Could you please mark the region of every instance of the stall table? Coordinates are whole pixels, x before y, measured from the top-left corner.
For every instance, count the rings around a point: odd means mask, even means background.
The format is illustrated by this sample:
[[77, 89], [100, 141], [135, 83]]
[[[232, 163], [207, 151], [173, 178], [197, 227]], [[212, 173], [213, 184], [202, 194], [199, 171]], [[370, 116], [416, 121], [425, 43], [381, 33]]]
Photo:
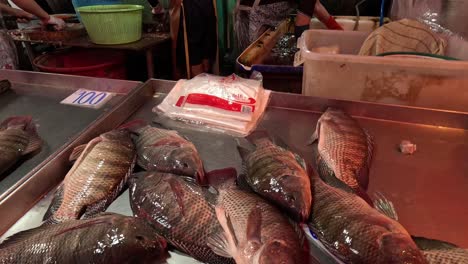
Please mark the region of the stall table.
[[[148, 78], [154, 78], [153, 48], [170, 40], [170, 35], [167, 33], [144, 33], [139, 41], [125, 44], [113, 45], [101, 45], [92, 43], [87, 35], [79, 38], [63, 41], [35, 40], [30, 40], [14, 34], [10, 34], [14, 40], [25, 43], [26, 50], [29, 57], [32, 62], [36, 56], [32, 48], [32, 43], [41, 43], [60, 46], [65, 46], [87, 48], [95, 48], [112, 49], [132, 51], [141, 52], [145, 52], [146, 56], [147, 69], [148, 73]], [[17, 32], [17, 30], [13, 30], [12, 32]]]
[[[319, 116], [329, 107], [340, 108], [351, 115], [373, 136], [376, 148], [370, 170], [369, 194], [382, 193], [394, 203], [402, 224], [412, 235], [421, 236], [448, 241], [464, 248], [468, 247], [468, 237], [459, 235], [468, 233], [468, 208], [466, 204], [468, 183], [466, 158], [468, 154], [468, 114], [459, 112], [351, 101], [337, 100], [283, 93], [272, 92], [270, 101], [258, 128], [284, 140], [290, 148], [304, 157], [311, 164], [313, 160], [313, 148], [306, 143], [315, 129]], [[151, 80], [129, 94], [121, 104], [108, 112], [108, 117], [102, 124], [117, 126], [122, 123], [137, 119], [156, 122], [167, 128], [176, 130], [191, 140], [197, 148], [203, 160], [206, 171], [232, 167], [240, 171], [242, 162], [237, 150], [236, 138], [226, 134], [208, 132], [184, 123], [167, 119], [152, 112], [153, 107], [160, 103], [174, 86], [176, 82], [160, 80]], [[32, 208], [4, 234], [1, 239], [20, 231], [38, 226], [55, 192], [51, 191], [35, 197], [37, 203], [25, 203], [20, 199], [15, 203]], [[316, 239], [309, 237], [312, 257], [311, 263], [339, 263], [318, 244]], [[106, 211], [132, 216], [129, 200], [129, 193], [126, 189]], [[179, 264], [184, 263], [200, 263], [181, 253], [171, 250], [167, 259], [157, 263]], [[398, 151], [398, 144], [404, 139], [410, 139], [418, 145], [418, 151], [413, 155], [404, 155]], [[43, 174], [41, 178], [52, 191], [58, 185], [65, 174]], [[61, 160], [54, 160], [58, 164], [66, 164], [67, 160], [63, 156]], [[4, 215], [5, 209], [0, 208], [0, 214]], [[28, 195], [25, 191], [22, 196]]]

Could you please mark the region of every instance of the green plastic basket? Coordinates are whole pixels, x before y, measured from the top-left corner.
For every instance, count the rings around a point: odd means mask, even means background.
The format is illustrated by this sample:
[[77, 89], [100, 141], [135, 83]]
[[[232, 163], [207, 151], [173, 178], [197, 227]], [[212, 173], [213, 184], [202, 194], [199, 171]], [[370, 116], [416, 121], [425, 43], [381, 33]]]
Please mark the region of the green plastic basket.
[[99, 44], [104, 44], [108, 45], [115, 44], [123, 44], [137, 41], [141, 38], [142, 30], [142, 21], [143, 7], [139, 5], [97, 5], [93, 6], [89, 6], [79, 7], [78, 10], [81, 16], [84, 25], [92, 42]]

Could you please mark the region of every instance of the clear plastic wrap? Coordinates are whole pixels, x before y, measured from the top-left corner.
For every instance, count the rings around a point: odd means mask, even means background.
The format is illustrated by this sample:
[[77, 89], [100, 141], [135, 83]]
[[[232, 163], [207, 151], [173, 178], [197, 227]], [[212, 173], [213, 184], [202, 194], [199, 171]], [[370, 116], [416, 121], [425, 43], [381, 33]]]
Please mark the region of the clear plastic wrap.
[[137, 218], [124, 216], [116, 214], [106, 213], [91, 219], [83, 220], [72, 220], [58, 225], [45, 225], [13, 235], [0, 245], [0, 255], [1, 263], [89, 263], [142, 263], [157, 258], [162, 255], [166, 247], [166, 242], [146, 221]]
[[397, 20], [407, 18], [416, 19], [430, 26], [432, 30], [439, 33], [443, 33], [448, 36], [456, 36], [465, 39], [468, 37], [468, 26], [466, 22], [466, 12], [468, 9], [468, 1], [462, 0], [394, 0], [392, 4], [391, 15], [392, 20]]
[[257, 123], [264, 111], [268, 102], [270, 91], [263, 89], [261, 82], [257, 80], [240, 78], [236, 75], [232, 75], [224, 77], [202, 74], [191, 80], [180, 80], [173, 89], [167, 96], [164, 101], [153, 109], [154, 112], [162, 112], [166, 116], [172, 119], [181, 120], [187, 123], [202, 125], [206, 128], [211, 128], [215, 131], [227, 133], [238, 136], [242, 136], [246, 135], [256, 127]]
[[222, 257], [215, 254], [207, 245], [208, 238], [221, 229], [217, 219], [214, 207], [206, 198], [207, 195], [214, 195], [196, 184], [191, 178], [183, 177], [176, 175], [157, 172], [134, 174], [130, 181], [130, 202], [132, 210], [135, 216], [146, 219], [152, 223], [158, 232], [166, 238], [168, 242], [180, 250], [205, 263], [234, 263], [232, 259]]

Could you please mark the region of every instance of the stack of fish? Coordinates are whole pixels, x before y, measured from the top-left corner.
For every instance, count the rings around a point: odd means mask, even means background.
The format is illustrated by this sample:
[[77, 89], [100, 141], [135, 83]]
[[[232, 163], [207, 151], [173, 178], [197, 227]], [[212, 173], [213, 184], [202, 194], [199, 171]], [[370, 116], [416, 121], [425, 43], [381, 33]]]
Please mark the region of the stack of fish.
[[[467, 263], [468, 252], [446, 242], [412, 237], [398, 221], [390, 203], [382, 197], [374, 203], [367, 194], [368, 172], [373, 150], [371, 137], [355, 120], [340, 110], [329, 109], [321, 117], [313, 137], [317, 172], [285, 144], [263, 132], [252, 133], [244, 144], [239, 140], [238, 149], [243, 161], [243, 171], [238, 175], [231, 170], [205, 172], [201, 158], [193, 143], [174, 131], [150, 126], [141, 121], [133, 121], [117, 129], [103, 134], [73, 151], [71, 159], [76, 161], [59, 188], [41, 226], [15, 235], [0, 245], [0, 263], [145, 263], [163, 256], [167, 244], [205, 263], [250, 263], [255, 264], [278, 263], [309, 263], [309, 245], [302, 227], [305, 223], [333, 255], [347, 263]], [[102, 213], [128, 183], [130, 192], [130, 205], [135, 217]], [[136, 163], [145, 171], [132, 174]]]

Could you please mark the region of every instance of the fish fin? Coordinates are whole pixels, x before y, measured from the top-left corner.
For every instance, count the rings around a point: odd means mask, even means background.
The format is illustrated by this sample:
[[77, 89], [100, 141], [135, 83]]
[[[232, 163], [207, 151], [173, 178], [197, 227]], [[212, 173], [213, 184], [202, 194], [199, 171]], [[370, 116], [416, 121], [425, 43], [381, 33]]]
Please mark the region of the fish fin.
[[229, 244], [224, 232], [216, 232], [208, 237], [207, 242], [207, 246], [217, 255], [228, 258], [232, 258], [231, 253], [229, 253]]
[[181, 184], [176, 180], [174, 179], [170, 179], [169, 182], [168, 182], [171, 189], [176, 198], [176, 201], [182, 215], [184, 217], [186, 216], [185, 212], [184, 199], [183, 201], [184, 196], [184, 192], [183, 192]]
[[320, 133], [320, 124], [321, 126], [320, 118], [317, 123], [316, 128], [309, 140], [307, 141], [307, 145], [311, 145], [317, 141], [318, 141]]
[[26, 125], [24, 129], [30, 136], [28, 144], [26, 148], [23, 152], [22, 154], [25, 155], [36, 152], [36, 151], [40, 150], [43, 144], [43, 140], [38, 135], [35, 123], [31, 120]]
[[45, 221], [52, 217], [61, 205], [63, 200], [64, 190], [64, 186], [63, 181], [56, 190], [54, 194], [54, 196], [51, 203], [43, 217], [43, 221]]
[[69, 161], [73, 162], [74, 161], [78, 160], [78, 159], [82, 154], [86, 148], [87, 144], [82, 144], [84, 145], [80, 145], [74, 148], [71, 154], [70, 153]]
[[142, 128], [148, 126], [148, 123], [145, 121], [141, 119], [137, 119], [126, 123], [118, 127], [118, 129], [124, 129], [130, 131], [130, 132], [138, 134], [141, 129]]
[[253, 192], [252, 188], [250, 186], [247, 180], [246, 174], [243, 173], [238, 175], [236, 182], [238, 187], [242, 190], [249, 192]]
[[265, 139], [270, 141], [271, 143], [271, 139], [270, 136], [268, 132], [264, 130], [255, 130], [257, 131], [253, 131], [252, 133], [245, 137], [248, 141], [255, 145], [257, 145], [257, 144]]
[[415, 242], [419, 249], [424, 250], [447, 250], [459, 248], [457, 245], [447, 242], [439, 240], [426, 238], [424, 237], [411, 236], [414, 242]]
[[32, 229], [21, 231], [17, 233], [12, 235], [4, 240], [0, 245], [0, 250], [16, 244], [19, 243], [24, 242], [24, 240], [30, 237], [38, 234], [48, 229], [50, 226], [46, 225], [42, 225], [40, 226]]
[[208, 247], [212, 249], [215, 254], [225, 257], [229, 258], [235, 256], [235, 251], [238, 245], [238, 241], [236, 237], [233, 229], [232, 224], [228, 215], [224, 208], [218, 205], [215, 208], [216, 216], [222, 228], [223, 231], [215, 232], [208, 237], [207, 242]]
[[247, 160], [248, 156], [252, 153], [252, 151], [248, 149], [243, 146], [241, 146], [239, 141], [237, 140], [236, 139], [237, 143], [237, 149], [239, 153], [241, 158], [243, 161]]
[[219, 195], [219, 193], [217, 189], [211, 186], [208, 188], [202, 188], [202, 192], [203, 190], [204, 197], [208, 203], [209, 204], [214, 208], [215, 207], [217, 203], [217, 199]]
[[307, 165], [306, 164], [305, 159], [302, 158], [299, 154], [295, 153], [292, 154], [294, 155], [295, 159], [303, 169], [307, 169]]
[[261, 233], [262, 217], [262, 213], [261, 208], [257, 205], [255, 205], [255, 206], [249, 214], [247, 221], [247, 226], [246, 237], [248, 241], [252, 241], [257, 243], [260, 244], [261, 242]]
[[25, 129], [25, 126], [26, 128], [28, 124], [32, 123], [32, 117], [30, 116], [13, 116], [4, 120], [0, 125], [0, 129], [5, 129], [13, 127], [17, 127], [21, 129]]
[[378, 192], [376, 192], [374, 196], [375, 196], [374, 203], [374, 208], [377, 210], [381, 213], [396, 221], [398, 221], [398, 216], [396, 211], [392, 202], [385, 197], [382, 193]]
[[106, 209], [109, 202], [109, 199], [102, 199], [104, 200], [100, 200], [95, 203], [85, 207], [79, 215], [81, 217], [78, 219], [87, 219], [92, 218], [101, 213]]
[[365, 138], [366, 136], [367, 146], [367, 156], [366, 161], [364, 165], [361, 169], [359, 173], [357, 175], [357, 179], [359, 183], [359, 185], [365, 190], [369, 189], [368, 188], [369, 178], [369, 174], [370, 166], [372, 161], [374, 148], [374, 141], [372, 137], [369, 133], [368, 131], [364, 130]]
[[219, 186], [225, 182], [228, 181], [234, 181], [237, 177], [237, 172], [235, 168], [230, 167], [211, 171], [206, 173], [207, 185], [215, 186]]
[[[293, 228], [295, 233], [297, 234], [298, 240], [305, 254], [303, 255], [308, 256], [309, 256], [310, 248], [307, 237], [301, 224], [298, 223], [291, 219], [292, 218], [286, 217]], [[305, 263], [309, 263], [308, 261]]]

